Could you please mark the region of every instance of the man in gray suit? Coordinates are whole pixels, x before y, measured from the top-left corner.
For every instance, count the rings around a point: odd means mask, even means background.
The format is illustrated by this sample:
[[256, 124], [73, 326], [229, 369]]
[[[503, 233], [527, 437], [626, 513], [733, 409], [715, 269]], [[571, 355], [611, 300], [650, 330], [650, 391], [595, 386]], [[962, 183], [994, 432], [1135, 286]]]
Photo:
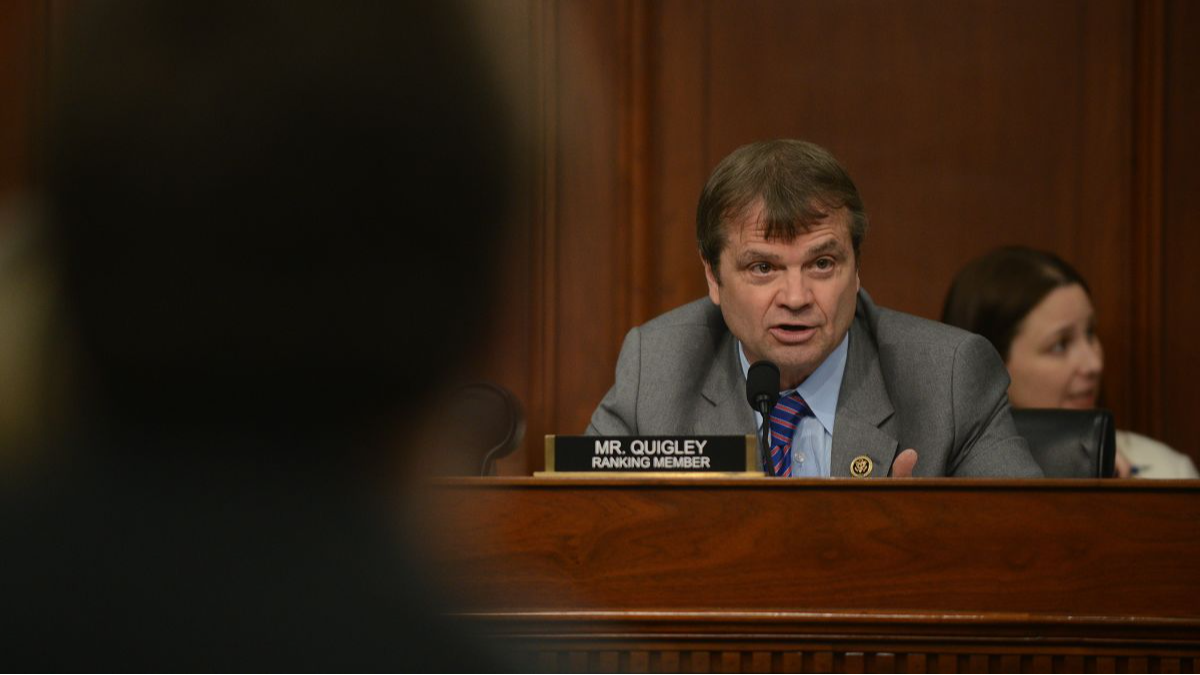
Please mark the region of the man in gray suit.
[[745, 400], [746, 374], [751, 363], [769, 359], [781, 371], [781, 401], [770, 416], [772, 468], [779, 476], [960, 476], [1037, 477], [1043, 474], [1014, 428], [1006, 393], [1009, 380], [999, 356], [984, 338], [938, 323], [877, 307], [860, 287], [858, 268], [867, 219], [857, 189], [843, 168], [825, 149], [799, 140], [775, 140], [740, 147], [717, 166], [700, 196], [696, 229], [710, 296], [675, 309], [629, 332], [620, 353], [615, 383], [592, 416], [588, 435], [753, 434], [764, 422]]

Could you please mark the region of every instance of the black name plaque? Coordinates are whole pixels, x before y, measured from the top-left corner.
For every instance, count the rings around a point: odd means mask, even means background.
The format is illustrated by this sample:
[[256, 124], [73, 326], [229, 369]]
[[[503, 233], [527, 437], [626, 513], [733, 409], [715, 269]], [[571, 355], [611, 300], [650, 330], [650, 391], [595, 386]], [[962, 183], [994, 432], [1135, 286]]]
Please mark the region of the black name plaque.
[[546, 440], [546, 474], [708, 474], [717, 475], [740, 474], [761, 476], [754, 436], [589, 436], [547, 435]]

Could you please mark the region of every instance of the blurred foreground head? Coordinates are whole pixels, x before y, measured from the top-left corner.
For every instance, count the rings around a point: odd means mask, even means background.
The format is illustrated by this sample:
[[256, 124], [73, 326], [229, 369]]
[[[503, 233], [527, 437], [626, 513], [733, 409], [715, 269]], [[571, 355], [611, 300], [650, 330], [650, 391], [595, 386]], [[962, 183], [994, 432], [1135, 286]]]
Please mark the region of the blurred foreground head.
[[53, 108], [48, 131], [48, 188], [69, 313], [82, 350], [87, 411], [98, 417], [145, 426], [309, 437], [372, 429], [415, 407], [486, 327], [492, 275], [505, 207], [509, 130], [502, 105], [462, 12], [453, 3], [331, 2], [320, 0], [109, 1], [71, 3], [63, 48], [55, 57]]
[[[64, 471], [0, 491], [0, 538], [11, 545], [1, 589], [9, 607], [0, 622], [16, 656], [52, 669], [172, 670], [175, 662], [196, 670], [483, 670], [495, 666], [468, 634], [440, 622], [436, 593], [397, 539], [390, 495], [361, 480], [357, 459], [372, 459], [386, 434], [405, 430], [457, 361], [478, 350], [477, 334], [487, 326], [496, 250], [504, 225], [509, 127], [465, 14], [454, 4], [310, 0], [81, 0], [65, 8], [64, 41], [54, 58], [52, 107], [45, 136], [47, 192], [67, 315], [81, 351], [84, 423], [64, 445], [103, 460], [63, 463]], [[104, 452], [138, 452], [135, 462]]]

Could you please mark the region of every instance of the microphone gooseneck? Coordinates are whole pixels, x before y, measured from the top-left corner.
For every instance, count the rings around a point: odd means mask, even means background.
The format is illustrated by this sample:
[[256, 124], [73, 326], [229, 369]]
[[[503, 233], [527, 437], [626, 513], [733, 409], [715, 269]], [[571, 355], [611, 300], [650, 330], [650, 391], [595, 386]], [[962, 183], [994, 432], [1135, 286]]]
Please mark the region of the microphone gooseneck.
[[763, 468], [766, 475], [773, 476], [774, 472], [770, 462], [769, 421], [771, 412], [779, 398], [780, 370], [773, 362], [763, 360], [752, 364], [747, 373], [747, 400], [751, 407], [762, 415], [763, 423], [759, 434]]

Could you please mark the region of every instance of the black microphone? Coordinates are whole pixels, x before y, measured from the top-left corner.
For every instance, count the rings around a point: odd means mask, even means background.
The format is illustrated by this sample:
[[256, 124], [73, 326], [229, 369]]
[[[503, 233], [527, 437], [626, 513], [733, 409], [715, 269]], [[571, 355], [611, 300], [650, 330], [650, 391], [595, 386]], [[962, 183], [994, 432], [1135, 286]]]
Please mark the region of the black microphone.
[[763, 416], [763, 423], [759, 438], [762, 451], [764, 473], [769, 476], [774, 476], [774, 471], [770, 461], [770, 446], [768, 441], [770, 430], [770, 417], [771, 411], [779, 399], [780, 371], [774, 363], [765, 360], [756, 362], [749, 367], [747, 374], [747, 402]]

